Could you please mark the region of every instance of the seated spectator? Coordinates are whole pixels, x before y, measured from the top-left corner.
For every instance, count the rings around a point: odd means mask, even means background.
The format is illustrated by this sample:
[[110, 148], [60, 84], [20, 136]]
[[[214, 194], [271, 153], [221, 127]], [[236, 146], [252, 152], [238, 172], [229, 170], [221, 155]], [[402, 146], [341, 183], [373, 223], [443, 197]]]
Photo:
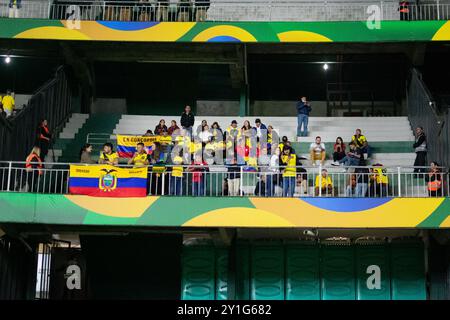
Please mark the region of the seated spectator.
[[384, 197], [389, 196], [389, 188], [388, 190], [389, 184], [388, 186], [389, 181], [388, 177], [386, 174], [386, 169], [382, 168], [382, 164], [375, 164], [371, 170], [372, 174], [371, 178], [370, 176], [371, 183], [370, 185], [369, 196], [380, 197]]
[[199, 136], [202, 131], [203, 133], [203, 130], [204, 126], [208, 125], [206, 120], [202, 120], [201, 124], [198, 126], [196, 132], [198, 137], [198, 134]]
[[285, 146], [282, 153], [280, 161], [280, 165], [283, 169], [282, 168], [283, 188], [283, 197], [292, 197], [294, 196], [296, 180], [296, 172], [297, 158], [295, 153], [292, 153], [292, 148], [288, 146]]
[[433, 161], [430, 165], [430, 169], [428, 173], [425, 177], [425, 181], [427, 182], [427, 187], [429, 196], [432, 197], [442, 197], [443, 195], [442, 180], [443, 180], [441, 171], [438, 163]]
[[144, 143], [140, 142], [141, 143], [138, 143], [136, 147], [136, 151], [131, 159], [129, 159], [128, 164], [130, 165], [134, 165], [135, 168], [148, 166], [150, 163], [150, 155], [146, 152]]
[[254, 129], [256, 132], [257, 141], [259, 141], [263, 134], [266, 134], [267, 136], [267, 128], [265, 124], [264, 125], [258, 117], [255, 121], [255, 125]]
[[368, 168], [366, 166], [366, 161], [362, 157], [359, 162], [357, 167], [354, 172], [356, 176], [357, 180], [355, 190], [355, 197], [366, 197], [367, 192], [369, 183], [369, 178], [370, 172]]
[[[297, 168], [296, 187], [295, 193], [301, 195], [307, 195], [308, 193], [308, 184], [306, 170], [303, 168]], [[299, 169], [303, 170], [305, 171], [299, 174]]]
[[211, 127], [211, 132], [216, 141], [222, 141], [223, 139], [223, 132], [218, 123], [219, 122], [214, 122]]
[[322, 196], [325, 195], [334, 195], [333, 185], [332, 180], [328, 173], [327, 169], [322, 169], [321, 175], [316, 177], [315, 182], [315, 195], [318, 196], [321, 194]]
[[365, 160], [361, 152], [361, 149], [357, 149], [355, 143], [351, 142], [349, 145], [350, 150], [349, 151], [345, 157], [340, 160], [338, 160], [338, 164], [334, 163], [332, 163], [333, 166], [340, 165], [349, 166], [347, 167], [353, 166], [357, 166], [359, 163], [361, 159]]
[[195, 159], [192, 163], [192, 167], [189, 168], [189, 171], [192, 172], [192, 195], [195, 196], [204, 196], [206, 195], [205, 191], [205, 184], [206, 178], [205, 173], [207, 170], [207, 165], [203, 160], [201, 155], [197, 155], [196, 154]]
[[7, 117], [10, 117], [12, 114], [13, 116], [13, 112], [15, 105], [15, 101], [13, 97], [10, 89], [8, 89], [6, 94], [2, 99], [2, 105]]
[[357, 149], [360, 149], [361, 153], [363, 154], [365, 159], [368, 159], [366, 158], [370, 157], [370, 148], [367, 140], [365, 136], [361, 134], [361, 129], [356, 129], [355, 135], [352, 136], [352, 141], [356, 146]]
[[148, 129], [144, 135], [145, 136], [153, 136], [154, 135], [152, 131], [152, 130], [149, 129], [149, 131]]
[[177, 134], [177, 130], [181, 129], [178, 126], [176, 121], [174, 120], [171, 121], [171, 125], [168, 129], [168, 135], [171, 136], [175, 133], [176, 134]]
[[159, 123], [155, 128], [154, 133], [156, 135], [162, 135], [163, 133], [168, 131], [167, 126], [165, 124], [165, 120], [161, 119]]
[[341, 137], [337, 137], [336, 142], [334, 145], [333, 160], [335, 165], [340, 163], [338, 161], [342, 159], [346, 156], [346, 146]]
[[353, 197], [356, 193], [356, 187], [357, 181], [356, 176], [355, 174], [351, 174], [349, 178], [349, 181], [345, 191], [345, 196], [348, 197]]
[[237, 159], [233, 158], [229, 164], [227, 166], [227, 170], [228, 192], [230, 196], [238, 196], [240, 193], [240, 187], [241, 169], [239, 165], [237, 163]]
[[178, 156], [175, 156], [172, 162], [173, 162], [172, 172], [170, 178], [170, 195], [181, 196], [183, 193], [183, 164], [182, 166], [183, 161], [182, 157]]
[[43, 174], [42, 167], [43, 169], [42, 161], [40, 157], [40, 149], [38, 146], [34, 146], [30, 154], [27, 156], [25, 165], [26, 171], [26, 182], [28, 186], [28, 192], [37, 192], [39, 188], [40, 178]]
[[207, 144], [205, 143], [209, 142], [211, 137], [212, 137], [212, 133], [210, 132], [209, 127], [210, 126], [206, 125], [204, 126], [203, 126], [202, 130], [199, 134], [198, 136], [202, 143]]
[[92, 151], [93, 148], [91, 144], [85, 144], [80, 151], [80, 163], [89, 164], [94, 164], [95, 162], [95, 161], [91, 159], [91, 155]]
[[118, 163], [119, 157], [117, 153], [113, 151], [113, 146], [112, 144], [108, 142], [103, 145], [103, 149], [101, 153], [100, 154], [99, 160], [99, 164], [118, 165]]
[[225, 133], [226, 137], [230, 137], [234, 139], [236, 139], [240, 136], [241, 132], [240, 131], [237, 127], [237, 121], [235, 120], [233, 120], [228, 128], [227, 128]]
[[315, 142], [311, 143], [310, 148], [310, 159], [312, 163], [313, 166], [315, 166], [318, 160], [319, 161], [322, 166], [325, 162], [326, 152], [324, 143], [321, 142], [321, 137], [317, 136], [315, 140]]

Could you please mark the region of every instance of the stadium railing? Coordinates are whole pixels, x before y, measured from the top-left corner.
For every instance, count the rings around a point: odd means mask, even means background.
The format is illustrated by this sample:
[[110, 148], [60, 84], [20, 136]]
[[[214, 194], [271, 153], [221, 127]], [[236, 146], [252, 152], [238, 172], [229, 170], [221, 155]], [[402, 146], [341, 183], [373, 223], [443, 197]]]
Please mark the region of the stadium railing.
[[[75, 1], [68, 0], [55, 2], [24, 2], [17, 15], [21, 18], [38, 18], [62, 20], [92, 20], [115, 21], [256, 21], [366, 21], [375, 14], [381, 20], [448, 20], [450, 16], [450, 4], [441, 2], [437, 0], [433, 3], [419, 4], [409, 4], [407, 14], [400, 14], [399, 1], [377, 1], [362, 3], [354, 0], [344, 1], [312, 1], [308, 2], [286, 1], [258, 1], [246, 0], [237, 2], [233, 1], [193, 1], [186, 3], [176, 3], [162, 4], [156, 1], [87, 1], [81, 0]], [[9, 17], [9, 0], [0, 0], [0, 17]]]
[[[294, 194], [287, 195], [283, 185], [283, 178], [280, 173], [284, 168], [280, 167], [277, 173], [266, 166], [251, 167], [243, 165], [234, 173], [228, 172], [227, 165], [193, 166], [195, 165], [183, 166], [182, 178], [175, 182], [172, 173], [173, 165], [156, 165], [148, 167], [148, 195], [181, 196], [203, 196], [218, 197], [222, 196], [303, 197], [356, 197], [363, 194], [367, 197], [449, 197], [449, 185], [448, 172], [446, 168], [440, 168], [440, 173], [436, 173], [435, 177], [440, 176], [441, 186], [438, 192], [430, 194], [428, 190], [428, 183], [426, 179], [430, 167], [382, 167], [378, 166], [356, 167], [326, 167], [318, 166], [310, 167], [298, 167], [296, 175], [301, 176], [306, 182], [302, 184], [300, 180], [295, 182]], [[28, 192], [44, 194], [69, 194], [70, 164], [66, 163], [46, 163], [42, 169], [25, 169], [25, 162], [0, 162], [0, 192]], [[332, 188], [325, 190], [315, 188], [316, 182], [322, 186], [322, 169], [327, 169], [332, 182]], [[225, 186], [229, 179], [238, 176], [239, 180], [234, 180], [238, 185], [236, 193]], [[203, 184], [203, 188], [197, 185], [199, 192], [194, 193], [193, 180], [194, 176]], [[355, 173], [355, 168], [366, 168], [365, 173]], [[120, 165], [116, 167], [131, 168], [131, 166]], [[378, 182], [388, 182], [382, 185], [376, 183], [378, 175]], [[421, 169], [423, 172], [414, 172], [414, 169]], [[356, 193], [356, 188], [361, 188], [359, 194]], [[179, 183], [178, 191], [174, 183]], [[300, 173], [299, 168], [305, 169]], [[270, 182], [274, 187], [270, 189]], [[366, 181], [367, 185], [361, 185]]]

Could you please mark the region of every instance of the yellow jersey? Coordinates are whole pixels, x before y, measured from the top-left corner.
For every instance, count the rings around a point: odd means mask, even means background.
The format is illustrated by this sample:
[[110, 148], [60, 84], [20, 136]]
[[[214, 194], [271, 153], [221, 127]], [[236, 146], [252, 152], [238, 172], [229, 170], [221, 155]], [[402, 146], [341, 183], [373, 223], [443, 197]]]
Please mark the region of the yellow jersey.
[[352, 142], [356, 143], [357, 146], [360, 147], [364, 145], [367, 141], [366, 137], [363, 135], [358, 136], [360, 137], [356, 137], [356, 135], [353, 135], [352, 138]]
[[283, 167], [284, 166], [286, 166], [282, 175], [284, 177], [296, 177], [296, 163], [297, 163], [295, 154], [291, 154], [290, 156], [283, 155], [281, 158]]
[[110, 153], [112, 154], [107, 154], [101, 151], [99, 159], [102, 159], [106, 161], [113, 162], [117, 159], [119, 158], [118, 154], [115, 152]]
[[144, 152], [145, 153], [142, 153], [138, 154], [133, 157], [133, 162], [136, 168], [137, 167], [142, 167], [148, 164], [147, 159], [148, 161], [148, 154]]
[[172, 141], [172, 137], [170, 136], [160, 136], [159, 138], [159, 142], [162, 144], [166, 145], [171, 143]]
[[5, 95], [1, 101], [4, 109], [10, 111], [12, 111], [13, 107], [15, 104], [14, 98], [11, 96]]
[[381, 184], [388, 184], [388, 177], [389, 176], [385, 175], [385, 170], [381, 168], [375, 168], [374, 170], [376, 183]]
[[325, 189], [323, 188], [331, 187], [333, 186], [332, 181], [330, 176], [324, 177], [320, 175], [319, 174], [316, 178], [315, 183], [315, 187], [318, 188]]

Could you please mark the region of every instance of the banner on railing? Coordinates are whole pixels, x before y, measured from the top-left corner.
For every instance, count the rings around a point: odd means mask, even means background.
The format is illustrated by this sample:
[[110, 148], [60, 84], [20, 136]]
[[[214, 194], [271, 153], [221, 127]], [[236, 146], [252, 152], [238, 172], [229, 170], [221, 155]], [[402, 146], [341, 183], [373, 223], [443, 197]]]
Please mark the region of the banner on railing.
[[148, 154], [152, 154], [155, 148], [155, 142], [159, 142], [161, 137], [159, 136], [139, 136], [121, 135], [117, 135], [117, 150], [120, 158], [132, 158], [136, 151], [136, 147], [138, 143], [144, 143], [144, 146]]
[[70, 165], [69, 191], [71, 194], [95, 196], [100, 197], [145, 197], [147, 194], [147, 167], [141, 168], [135, 168], [131, 169], [114, 167], [109, 165], [100, 166], [96, 166]]

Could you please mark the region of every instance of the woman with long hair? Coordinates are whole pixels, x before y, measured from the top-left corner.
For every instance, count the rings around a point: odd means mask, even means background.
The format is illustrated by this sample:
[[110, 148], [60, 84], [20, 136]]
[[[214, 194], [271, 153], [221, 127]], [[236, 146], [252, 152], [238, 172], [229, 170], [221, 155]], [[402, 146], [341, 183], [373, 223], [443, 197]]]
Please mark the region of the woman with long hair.
[[442, 197], [443, 192], [442, 191], [442, 173], [440, 169], [439, 165], [436, 161], [432, 161], [430, 164], [430, 169], [428, 173], [425, 177], [425, 181], [427, 182], [428, 193], [430, 197]]
[[92, 145], [87, 143], [81, 148], [80, 153], [80, 163], [90, 164], [94, 164], [96, 162], [91, 159], [92, 148], [93, 149]]
[[343, 141], [342, 137], [337, 137], [334, 145], [333, 160], [335, 164], [339, 164], [338, 161], [342, 159], [346, 156], [346, 146], [344, 142]]
[[41, 120], [37, 129], [37, 141], [36, 145], [41, 148], [40, 149], [40, 155], [41, 159], [45, 161], [45, 158], [48, 153], [51, 138], [51, 134], [48, 127], [48, 123], [46, 119], [41, 119]]
[[34, 146], [30, 153], [27, 157], [25, 166], [26, 176], [26, 180], [28, 187], [28, 192], [36, 192], [39, 188], [39, 183], [40, 177], [43, 173], [42, 171], [41, 150], [39, 146]]

